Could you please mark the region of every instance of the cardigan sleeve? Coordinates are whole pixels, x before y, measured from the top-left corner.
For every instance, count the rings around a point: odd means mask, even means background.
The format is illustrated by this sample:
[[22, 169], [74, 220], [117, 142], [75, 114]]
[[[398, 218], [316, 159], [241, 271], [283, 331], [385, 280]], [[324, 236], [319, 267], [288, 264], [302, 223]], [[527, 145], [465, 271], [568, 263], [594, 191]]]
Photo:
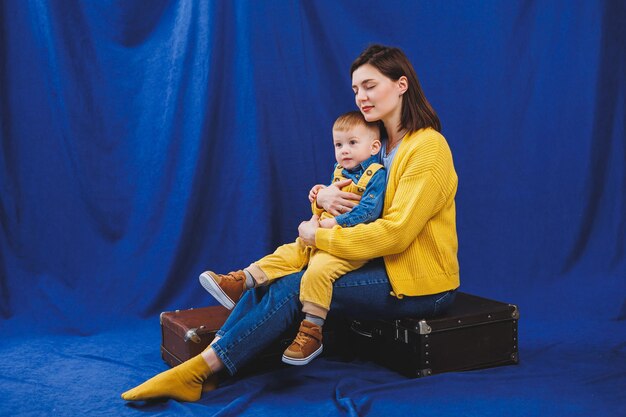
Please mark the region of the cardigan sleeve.
[[[440, 147], [435, 155], [428, 155], [426, 159], [418, 151], [409, 156], [409, 161], [404, 168], [393, 194], [393, 199], [381, 218], [371, 223], [358, 225], [348, 228], [317, 229], [314, 242], [318, 248], [338, 257], [350, 260], [366, 260], [403, 252], [417, 237], [429, 220], [442, 209], [449, 194], [449, 183], [456, 178], [451, 159]], [[424, 166], [424, 160], [431, 161]]]
[[413, 242], [428, 220], [441, 208], [443, 201], [441, 189], [431, 173], [418, 176], [402, 177], [391, 207], [383, 217], [371, 223], [365, 224], [359, 224], [350, 228], [317, 229], [315, 238], [317, 248], [339, 257], [350, 260], [366, 260], [402, 252]]
[[312, 215], [313, 214], [319, 216], [324, 212], [324, 210], [323, 208], [319, 208], [317, 205], [316, 199], [314, 199], [311, 204]]

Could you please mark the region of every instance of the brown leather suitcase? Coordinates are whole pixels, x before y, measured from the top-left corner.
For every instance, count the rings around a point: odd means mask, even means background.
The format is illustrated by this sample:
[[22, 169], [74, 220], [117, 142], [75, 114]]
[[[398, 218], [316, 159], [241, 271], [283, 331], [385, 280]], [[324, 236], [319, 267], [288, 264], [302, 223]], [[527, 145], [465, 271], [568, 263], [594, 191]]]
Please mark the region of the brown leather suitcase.
[[220, 306], [207, 307], [160, 313], [160, 319], [162, 335], [161, 354], [164, 361], [173, 367], [201, 353], [210, 343], [214, 338], [216, 333], [230, 314], [230, 310]]
[[[205, 307], [161, 313], [160, 318], [162, 335], [161, 352], [162, 359], [168, 364], [173, 367], [201, 353], [210, 343], [214, 338], [216, 333], [230, 314], [230, 310], [220, 306]], [[262, 352], [257, 360], [253, 361], [243, 369], [239, 373], [255, 372], [283, 366], [281, 359], [283, 352], [291, 343], [296, 334], [300, 323], [298, 321], [271, 345]], [[322, 355], [332, 355], [345, 354], [341, 350], [341, 343], [336, 342], [338, 338], [350, 333], [349, 323], [345, 321], [338, 321], [328, 320], [324, 327], [324, 351]]]
[[411, 317], [398, 320], [353, 321], [351, 325], [355, 344], [352, 349], [362, 358], [372, 360], [409, 377], [421, 377], [444, 372], [470, 370], [518, 363], [518, 327], [519, 311], [517, 306], [461, 292], [457, 292], [455, 301], [446, 313], [437, 317], [426, 319], [418, 317]]

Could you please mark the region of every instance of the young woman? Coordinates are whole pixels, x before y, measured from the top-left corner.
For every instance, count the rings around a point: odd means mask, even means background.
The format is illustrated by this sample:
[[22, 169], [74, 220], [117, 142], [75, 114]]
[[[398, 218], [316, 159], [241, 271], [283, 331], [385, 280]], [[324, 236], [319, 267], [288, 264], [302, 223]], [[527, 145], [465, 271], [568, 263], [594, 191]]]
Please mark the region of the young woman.
[[[439, 119], [425, 97], [413, 68], [404, 53], [397, 48], [374, 45], [367, 48], [352, 64], [351, 71], [356, 104], [368, 121], [378, 121], [385, 138], [381, 153], [388, 177], [382, 216], [377, 221], [348, 228], [321, 229], [316, 216], [299, 226], [299, 236], [308, 245], [314, 246], [335, 256], [352, 260], [373, 260], [358, 270], [347, 274], [334, 284], [331, 308], [333, 315], [364, 319], [373, 318], [391, 319], [410, 315], [428, 317], [444, 311], [452, 302], [459, 280], [454, 199], [457, 187], [457, 177], [448, 145], [442, 135]], [[283, 333], [299, 317], [300, 307], [298, 293], [302, 272], [285, 277], [266, 287], [259, 287], [244, 293], [211, 346], [199, 355], [180, 365], [156, 376], [121, 395], [125, 400], [146, 400], [165, 397], [185, 401], [197, 401], [203, 391], [216, 386], [215, 373], [224, 368], [232, 374]], [[316, 197], [317, 205], [335, 216], [350, 210], [359, 196], [339, 190], [347, 184], [339, 182], [332, 186], [319, 190]]]

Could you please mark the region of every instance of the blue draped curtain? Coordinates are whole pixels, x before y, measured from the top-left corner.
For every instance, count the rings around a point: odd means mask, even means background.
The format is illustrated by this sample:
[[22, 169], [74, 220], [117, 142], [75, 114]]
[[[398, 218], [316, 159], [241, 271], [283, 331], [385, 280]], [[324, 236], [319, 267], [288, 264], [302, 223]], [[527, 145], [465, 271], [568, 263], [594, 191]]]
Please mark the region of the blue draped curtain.
[[350, 86], [349, 64], [367, 45], [373, 42], [400, 46], [412, 60], [426, 93], [443, 122], [443, 131], [452, 149], [460, 180], [457, 200], [462, 288], [468, 291], [519, 302], [529, 314], [583, 315], [605, 319], [624, 319], [626, 283], [625, 15], [623, 2], [563, 1], [540, 2], [460, 1], [443, 2], [281, 1], [99, 1], [8, 0], [0, 3], [0, 231], [0, 313], [6, 323], [35, 316], [51, 329], [90, 329], [123, 317], [148, 317], [163, 310], [211, 303], [197, 286], [197, 275], [208, 267], [222, 272], [242, 267], [295, 236], [298, 223], [310, 216], [306, 192], [312, 184], [327, 181], [332, 165], [331, 126], [336, 115], [355, 108]]

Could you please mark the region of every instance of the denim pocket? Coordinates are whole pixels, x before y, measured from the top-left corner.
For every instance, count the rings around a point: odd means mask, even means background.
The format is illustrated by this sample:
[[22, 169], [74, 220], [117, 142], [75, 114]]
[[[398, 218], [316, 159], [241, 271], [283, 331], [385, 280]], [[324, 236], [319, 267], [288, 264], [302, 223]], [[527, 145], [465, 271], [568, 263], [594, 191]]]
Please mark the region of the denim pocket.
[[456, 290], [452, 290], [442, 293], [440, 297], [435, 301], [434, 306], [434, 316], [444, 312], [451, 305], [454, 300], [456, 294]]

